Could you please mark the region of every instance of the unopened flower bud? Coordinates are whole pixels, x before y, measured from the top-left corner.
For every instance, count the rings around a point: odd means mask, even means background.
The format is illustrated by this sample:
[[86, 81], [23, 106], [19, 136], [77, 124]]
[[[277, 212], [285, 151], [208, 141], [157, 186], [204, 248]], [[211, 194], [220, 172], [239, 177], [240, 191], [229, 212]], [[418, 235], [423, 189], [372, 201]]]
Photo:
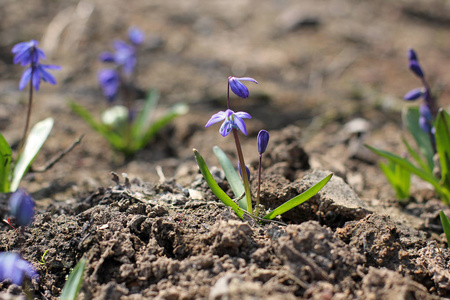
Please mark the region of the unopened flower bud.
[[424, 77], [424, 74], [422, 69], [418, 62], [415, 60], [411, 60], [409, 64], [409, 67], [411, 71], [419, 77], [422, 78]]
[[32, 221], [34, 216], [35, 208], [35, 204], [30, 195], [21, 189], [16, 190], [11, 196], [9, 200], [10, 213], [14, 216], [18, 225], [23, 226], [28, 226]]
[[417, 88], [410, 91], [404, 95], [404, 100], [411, 101], [416, 100], [424, 95], [424, 91], [423, 88]]
[[[248, 180], [250, 180], [250, 171], [248, 167], [246, 165], [245, 167], [246, 171]], [[238, 167], [239, 173], [241, 177], [242, 178], [243, 178], [242, 174], [240, 161], [238, 161]]]
[[266, 150], [269, 140], [269, 133], [265, 130], [260, 130], [257, 137], [257, 146], [259, 154], [263, 154]]

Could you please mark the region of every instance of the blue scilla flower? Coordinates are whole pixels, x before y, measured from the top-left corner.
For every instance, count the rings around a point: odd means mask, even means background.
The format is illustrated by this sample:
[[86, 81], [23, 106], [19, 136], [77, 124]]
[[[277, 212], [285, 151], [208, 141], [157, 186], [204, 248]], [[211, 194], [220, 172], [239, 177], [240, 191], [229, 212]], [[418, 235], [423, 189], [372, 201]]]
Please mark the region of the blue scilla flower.
[[22, 284], [24, 276], [38, 280], [39, 277], [37, 272], [29, 262], [21, 258], [18, 253], [8, 252], [0, 252], [0, 282], [5, 280], [9, 280], [13, 283], [20, 286]]
[[15, 217], [17, 224], [21, 226], [28, 226], [32, 221], [34, 216], [35, 210], [35, 204], [31, 196], [22, 189], [17, 189], [10, 197], [9, 202], [9, 206], [11, 215]]
[[113, 69], [102, 69], [98, 74], [98, 80], [105, 96], [110, 102], [113, 101], [117, 94], [121, 83], [120, 78], [120, 76], [117, 70]]
[[99, 57], [100, 61], [105, 62], [112, 62], [123, 68], [122, 69], [125, 75], [131, 75], [133, 71], [137, 61], [136, 54], [136, 49], [134, 46], [130, 45], [125, 42], [120, 40], [116, 40], [113, 45], [114, 49], [114, 53], [107, 51], [100, 54]]
[[61, 68], [60, 66], [52, 65], [45, 65], [37, 63], [26, 69], [22, 75], [19, 85], [19, 90], [24, 89], [28, 82], [32, 81], [31, 82], [35, 90], [38, 91], [40, 87], [41, 80], [49, 83], [53, 85], [57, 84], [55, 77], [50, 73], [46, 70], [60, 70]]
[[[247, 179], [250, 180], [251, 176], [250, 178], [251, 174], [249, 169], [246, 165], [245, 168], [247, 175]], [[238, 161], [238, 170], [241, 177], [242, 178], [243, 178], [242, 173], [240, 161]]]
[[248, 77], [243, 77], [239, 78], [230, 76], [228, 79], [229, 85], [232, 91], [238, 96], [244, 99], [248, 97], [249, 93], [248, 88], [240, 81], [249, 81], [253, 82], [257, 84], [258, 83], [255, 79]]
[[145, 35], [143, 31], [142, 31], [138, 28], [134, 26], [128, 30], [128, 37], [131, 43], [135, 44], [133, 45], [138, 45], [142, 44], [145, 38]]
[[404, 100], [411, 101], [412, 101], [416, 100], [425, 95], [425, 91], [424, 88], [417, 88], [410, 91], [404, 95]]
[[30, 40], [29, 42], [22, 42], [15, 45], [12, 49], [12, 53], [15, 54], [13, 61], [14, 65], [19, 63], [23, 66], [33, 63], [34, 64], [38, 63], [40, 59], [45, 59], [46, 57], [44, 53], [41, 49], [36, 46], [38, 46], [38, 42], [34, 40]]
[[204, 127], [208, 127], [220, 121], [225, 120], [219, 130], [220, 134], [224, 137], [228, 135], [234, 127], [235, 128], [241, 130], [246, 136], [247, 134], [246, 126], [243, 120], [245, 118], [251, 119], [250, 113], [242, 112], [235, 112], [229, 109], [225, 111], [221, 111], [213, 115]]
[[257, 137], [257, 147], [259, 154], [263, 154], [266, 150], [269, 140], [269, 133], [265, 130], [260, 130]]

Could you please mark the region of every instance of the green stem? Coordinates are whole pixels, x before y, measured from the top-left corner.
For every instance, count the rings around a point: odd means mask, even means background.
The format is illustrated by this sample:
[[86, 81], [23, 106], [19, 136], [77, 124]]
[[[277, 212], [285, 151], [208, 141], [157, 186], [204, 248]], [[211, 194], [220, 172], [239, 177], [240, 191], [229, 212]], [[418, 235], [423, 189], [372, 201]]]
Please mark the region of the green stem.
[[262, 154], [260, 154], [259, 157], [259, 161], [258, 176], [258, 180], [257, 195], [255, 209], [255, 215], [258, 216], [259, 216], [259, 211], [260, 197], [260, 193], [261, 177], [262, 165], [261, 167], [262, 161]]
[[26, 118], [26, 122], [22, 138], [18, 149], [19, 157], [20, 155], [26, 139], [27, 137], [31, 115], [32, 109], [33, 89], [33, 78], [34, 66], [31, 67], [31, 72], [29, 86], [29, 93], [28, 106]]
[[248, 177], [247, 174], [245, 167], [245, 163], [238, 135], [237, 130], [238, 129], [234, 128], [232, 129], [235, 141], [237, 152], [241, 167], [241, 172], [244, 183], [245, 192], [247, 203], [247, 211], [251, 214], [253, 214], [252, 204], [251, 200], [251, 196]]

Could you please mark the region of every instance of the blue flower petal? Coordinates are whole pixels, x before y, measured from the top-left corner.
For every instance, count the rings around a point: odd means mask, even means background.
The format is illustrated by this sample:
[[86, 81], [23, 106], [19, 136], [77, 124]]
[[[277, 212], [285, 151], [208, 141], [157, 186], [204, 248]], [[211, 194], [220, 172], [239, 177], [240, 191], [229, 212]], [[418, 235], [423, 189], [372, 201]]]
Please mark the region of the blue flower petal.
[[228, 115], [226, 111], [221, 111], [217, 113], [213, 115], [212, 115], [208, 122], [206, 123], [205, 127], [208, 127], [227, 118]]
[[19, 85], [19, 90], [23, 90], [27, 84], [30, 80], [32, 71], [31, 67], [29, 68], [27, 68], [22, 75]]
[[241, 118], [235, 114], [234, 117], [234, 122], [235, 126], [237, 126], [246, 136], [247, 134], [247, 132], [245, 123], [242, 118]]

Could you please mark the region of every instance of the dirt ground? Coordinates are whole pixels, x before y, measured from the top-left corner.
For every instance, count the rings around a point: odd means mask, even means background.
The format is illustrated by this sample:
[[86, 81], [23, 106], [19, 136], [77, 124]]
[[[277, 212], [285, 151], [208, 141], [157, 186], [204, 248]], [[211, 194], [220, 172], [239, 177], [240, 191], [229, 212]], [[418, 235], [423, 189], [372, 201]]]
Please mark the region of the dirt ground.
[[[59, 0], [0, 1], [0, 132], [17, 148], [25, 121], [27, 93], [17, 89], [23, 67], [12, 65], [12, 45], [35, 38], [47, 54], [47, 63], [60, 65], [63, 69], [54, 73], [59, 85], [43, 84], [35, 99], [32, 123], [52, 116], [56, 125], [34, 165], [41, 166], [84, 134], [83, 142], [47, 172], [28, 174], [20, 185], [29, 191], [37, 203], [36, 219], [26, 231], [24, 241], [8, 226], [0, 222], [0, 251], [17, 251], [37, 269], [41, 279], [31, 284], [35, 299], [58, 299], [68, 274], [82, 257], [88, 259], [80, 299], [436, 299], [450, 297], [450, 257], [437, 213], [442, 209], [450, 216], [450, 208], [443, 205], [427, 184], [413, 177], [413, 195], [407, 202], [399, 202], [377, 165], [378, 158], [364, 148], [363, 143], [401, 153], [403, 94], [421, 84], [407, 69], [406, 51], [413, 46], [442, 106], [450, 104], [447, 67], [450, 63], [450, 3], [436, 0], [426, 1], [287, 0], [277, 1], [237, 0], [231, 1]], [[144, 30], [147, 38], [139, 59], [137, 84], [143, 91], [153, 87], [161, 93], [160, 112], [181, 101], [189, 106], [189, 113], [178, 118], [133, 158], [127, 160], [68, 108], [69, 101], [76, 101], [97, 115], [108, 106], [95, 79], [103, 65], [96, 60], [100, 52], [110, 50], [113, 39], [125, 39], [128, 27], [135, 25]], [[212, 194], [199, 172], [191, 149], [197, 148], [211, 167], [219, 165], [211, 150], [218, 145], [235, 161], [233, 138], [219, 136], [218, 125], [203, 128], [212, 114], [225, 109], [227, 81], [229, 75], [254, 77], [259, 85], [249, 83], [250, 97], [245, 100], [232, 97], [232, 109], [250, 113], [253, 118], [247, 121], [248, 136], [242, 136], [243, 151], [251, 171], [253, 193], [256, 188], [256, 135], [261, 128], [269, 131], [271, 139], [263, 164], [262, 204], [266, 210], [283, 203], [333, 172], [334, 178], [317, 196], [277, 219], [280, 223], [262, 225], [248, 218], [241, 220]], [[20, 299], [25, 294], [20, 287], [0, 282], [0, 299]], [[0, 218], [8, 217], [8, 195], [0, 195]], [[222, 171], [215, 169], [214, 175], [222, 188], [231, 193]], [[48, 249], [45, 265], [37, 263]], [[119, 181], [112, 180], [111, 172], [118, 173]]]

